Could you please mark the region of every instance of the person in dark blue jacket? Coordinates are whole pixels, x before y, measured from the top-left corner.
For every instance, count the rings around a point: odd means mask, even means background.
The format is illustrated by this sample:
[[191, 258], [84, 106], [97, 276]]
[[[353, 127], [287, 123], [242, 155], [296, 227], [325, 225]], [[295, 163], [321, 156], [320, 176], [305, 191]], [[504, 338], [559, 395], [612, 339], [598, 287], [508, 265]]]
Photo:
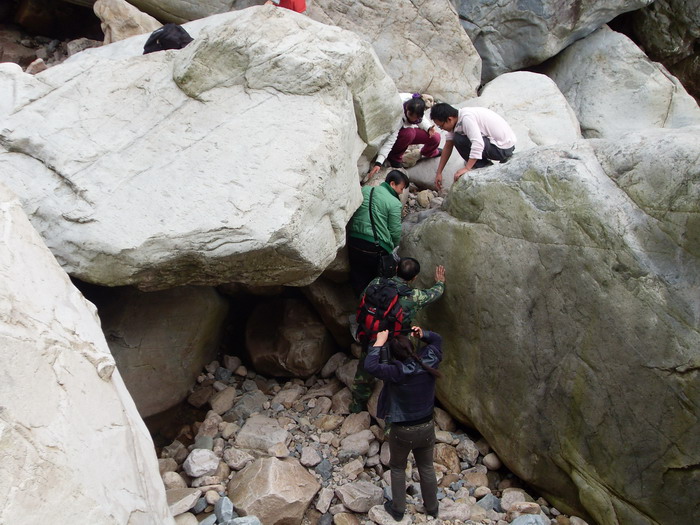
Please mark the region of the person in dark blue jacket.
[[410, 338], [400, 335], [388, 341], [388, 330], [379, 332], [365, 359], [365, 370], [385, 382], [378, 401], [377, 416], [391, 425], [389, 436], [392, 501], [384, 503], [384, 508], [397, 521], [402, 520], [406, 507], [406, 488], [405, 471], [408, 455], [412, 450], [418, 468], [422, 496], [426, 512], [436, 518], [438, 513], [437, 482], [433, 464], [433, 453], [435, 438], [433, 418], [435, 390], [435, 380], [441, 375], [437, 368], [442, 359], [442, 339], [440, 335], [414, 326], [411, 332], [427, 344], [416, 353]]

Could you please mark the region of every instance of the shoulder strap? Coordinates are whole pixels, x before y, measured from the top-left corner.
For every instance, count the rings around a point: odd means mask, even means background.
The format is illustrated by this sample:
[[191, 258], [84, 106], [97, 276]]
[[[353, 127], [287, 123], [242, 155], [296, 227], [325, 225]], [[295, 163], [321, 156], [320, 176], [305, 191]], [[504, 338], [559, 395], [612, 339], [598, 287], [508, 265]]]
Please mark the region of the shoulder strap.
[[373, 234], [374, 238], [375, 246], [379, 247], [379, 243], [375, 223], [373, 217], [372, 208], [373, 194], [376, 188], [374, 187], [370, 190], [369, 207], [369, 216], [371, 224]]

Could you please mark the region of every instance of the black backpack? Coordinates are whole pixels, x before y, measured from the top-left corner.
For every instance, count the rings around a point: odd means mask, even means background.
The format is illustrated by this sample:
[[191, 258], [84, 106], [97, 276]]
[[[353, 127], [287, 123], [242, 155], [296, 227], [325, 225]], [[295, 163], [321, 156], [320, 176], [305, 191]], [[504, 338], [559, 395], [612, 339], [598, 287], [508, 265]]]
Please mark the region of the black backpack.
[[409, 331], [403, 329], [404, 312], [400, 302], [400, 297], [410, 295], [411, 291], [409, 287], [399, 285], [391, 279], [380, 277], [377, 281], [370, 284], [365, 290], [358, 307], [356, 319], [358, 324], [357, 335], [359, 341], [367, 343], [375, 338], [377, 333], [384, 330], [389, 330], [390, 337]]
[[154, 31], [151, 34], [144, 46], [144, 50], [143, 54], [146, 54], [158, 51], [170, 49], [181, 49], [188, 45], [193, 39], [184, 28], [179, 25], [173, 23], [169, 23]]

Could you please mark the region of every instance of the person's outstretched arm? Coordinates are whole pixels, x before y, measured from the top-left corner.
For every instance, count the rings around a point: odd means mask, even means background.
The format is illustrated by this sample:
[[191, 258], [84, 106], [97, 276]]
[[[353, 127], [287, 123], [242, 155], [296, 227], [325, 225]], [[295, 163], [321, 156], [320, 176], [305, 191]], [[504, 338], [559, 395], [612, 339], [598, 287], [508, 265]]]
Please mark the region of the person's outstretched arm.
[[452, 153], [454, 142], [451, 140], [447, 140], [444, 145], [441, 155], [435, 178], [435, 184], [438, 191], [442, 190], [442, 174], [443, 170], [447, 163]]

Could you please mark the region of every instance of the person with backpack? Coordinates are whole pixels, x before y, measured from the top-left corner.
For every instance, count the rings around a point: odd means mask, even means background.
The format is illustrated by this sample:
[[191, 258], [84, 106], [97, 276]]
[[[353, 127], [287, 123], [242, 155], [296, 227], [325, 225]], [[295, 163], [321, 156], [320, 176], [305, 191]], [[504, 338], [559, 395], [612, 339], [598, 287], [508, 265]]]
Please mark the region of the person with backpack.
[[442, 172], [450, 157], [454, 146], [465, 161], [465, 166], [454, 173], [453, 177], [455, 182], [465, 173], [473, 169], [480, 168], [492, 165], [492, 160], [507, 162], [513, 154], [516, 142], [516, 135], [507, 122], [498, 114], [486, 108], [478, 107], [465, 107], [458, 110], [447, 103], [438, 103], [431, 110], [431, 117], [437, 126], [447, 132], [446, 140], [435, 176], [435, 185], [439, 191], [442, 187]]
[[403, 115], [400, 125], [384, 142], [379, 151], [375, 162], [369, 173], [369, 177], [374, 176], [381, 168], [387, 158], [392, 168], [403, 168], [403, 155], [410, 144], [422, 144], [421, 155], [424, 159], [438, 157], [441, 152], [438, 147], [442, 138], [435, 126], [425, 114], [426, 104], [420, 93], [409, 94], [401, 93]]
[[363, 201], [350, 220], [348, 231], [348, 254], [350, 266], [350, 283], [355, 294], [359, 297], [370, 281], [378, 275], [381, 258], [391, 258], [394, 248], [398, 246], [401, 234], [401, 217], [402, 205], [400, 195], [409, 184], [408, 176], [399, 170], [391, 170], [381, 185], [376, 187], [362, 186]]
[[[435, 382], [441, 375], [437, 369], [442, 359], [442, 340], [441, 335], [413, 326], [412, 334], [427, 344], [417, 352], [408, 336], [400, 335], [389, 339], [389, 329], [379, 332], [367, 355], [364, 366], [367, 371], [384, 382], [377, 408], [377, 415], [390, 425], [389, 440], [392, 501], [385, 501], [384, 508], [396, 521], [402, 520], [406, 509], [406, 466], [409, 453], [413, 452], [419, 475], [422, 498], [426, 512], [433, 517], [438, 517], [437, 482], [433, 464], [433, 454], [435, 435], [433, 418], [435, 391]], [[388, 356], [382, 361], [382, 355]]]
[[357, 413], [366, 410], [366, 404], [372, 394], [375, 378], [365, 370], [363, 365], [370, 341], [374, 340], [378, 331], [388, 329], [391, 337], [410, 332], [410, 328], [418, 312], [424, 307], [440, 298], [445, 291], [445, 267], [439, 264], [435, 270], [435, 285], [426, 289], [418, 289], [411, 286], [420, 272], [420, 263], [414, 258], [406, 257], [399, 261], [397, 275], [391, 278], [378, 277], [371, 281], [362, 294], [356, 318], [358, 325], [357, 338], [362, 348], [361, 355], [351, 389], [353, 399], [350, 406], [350, 412]]

